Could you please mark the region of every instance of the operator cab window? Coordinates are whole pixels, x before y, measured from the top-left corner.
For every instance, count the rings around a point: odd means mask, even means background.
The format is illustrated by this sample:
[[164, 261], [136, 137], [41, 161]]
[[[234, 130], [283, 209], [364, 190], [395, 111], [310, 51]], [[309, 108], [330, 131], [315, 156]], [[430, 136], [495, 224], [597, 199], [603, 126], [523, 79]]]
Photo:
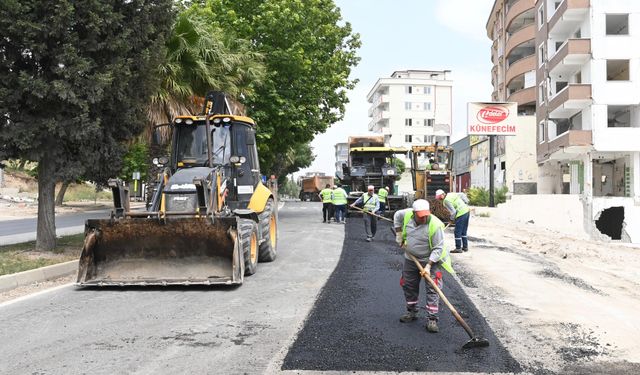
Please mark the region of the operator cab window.
[[[225, 165], [229, 164], [229, 160], [232, 151], [231, 146], [231, 139], [230, 134], [231, 128], [229, 124], [224, 124], [216, 128], [215, 126], [212, 132], [212, 156], [213, 164]], [[205, 154], [206, 152], [206, 145], [205, 147]]]

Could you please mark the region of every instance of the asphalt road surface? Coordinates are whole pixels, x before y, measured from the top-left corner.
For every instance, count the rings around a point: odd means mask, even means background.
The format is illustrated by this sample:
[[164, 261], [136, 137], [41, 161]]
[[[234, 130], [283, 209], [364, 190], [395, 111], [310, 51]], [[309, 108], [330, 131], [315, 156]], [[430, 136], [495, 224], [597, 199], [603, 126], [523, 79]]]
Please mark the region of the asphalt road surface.
[[477, 332], [491, 341], [490, 348], [465, 351], [460, 348], [469, 339], [441, 304], [440, 334], [428, 334], [424, 329], [424, 319], [403, 325], [397, 319], [404, 311], [404, 302], [399, 283], [401, 259], [387, 223], [381, 223], [375, 242], [365, 243], [362, 222], [358, 217], [350, 218], [347, 225], [321, 223], [320, 203], [287, 202], [280, 212], [278, 258], [273, 263], [260, 263], [257, 274], [247, 278], [241, 287], [187, 288], [81, 288], [69, 285], [28, 297], [0, 304], [0, 373], [77, 374], [154, 374], [195, 373], [224, 374], [299, 373], [305, 370], [348, 371], [520, 372], [520, 367], [508, 354], [453, 279], [445, 279], [445, 293]]
[[135, 288], [83, 289], [70, 285], [28, 298], [0, 305], [0, 374], [226, 374], [242, 374], [279, 373], [282, 359], [311, 308], [320, 290], [337, 264], [343, 243], [344, 227], [337, 225], [329, 226], [320, 222], [320, 206], [312, 203], [287, 203], [280, 213], [278, 257], [273, 263], [259, 263], [257, 274], [247, 278], [242, 286], [234, 288]]
[[376, 239], [370, 243], [364, 241], [365, 235], [362, 219], [356, 217], [348, 219], [342, 255], [336, 269], [329, 279], [304, 327], [286, 357], [283, 365], [283, 369], [353, 371], [423, 371], [446, 372], [521, 372], [520, 367], [496, 338], [490, 328], [454, 279], [445, 275], [444, 293], [478, 335], [490, 340], [490, 347], [464, 350], [460, 347], [470, 339], [441, 301], [440, 308], [439, 333], [432, 334], [425, 331], [425, 291], [423, 282], [420, 298], [421, 319], [410, 323], [399, 323], [399, 318], [405, 311], [404, 297], [399, 283], [403, 256], [390, 229], [391, 223], [379, 221]]

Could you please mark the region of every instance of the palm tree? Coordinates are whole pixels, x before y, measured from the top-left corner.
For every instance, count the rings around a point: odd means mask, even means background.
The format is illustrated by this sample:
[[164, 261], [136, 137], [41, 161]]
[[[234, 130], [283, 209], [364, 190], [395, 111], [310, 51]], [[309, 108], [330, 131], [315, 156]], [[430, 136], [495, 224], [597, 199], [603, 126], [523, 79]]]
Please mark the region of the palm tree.
[[161, 84], [159, 90], [152, 96], [148, 114], [151, 128], [157, 124], [168, 123], [178, 114], [196, 114], [200, 109], [198, 97], [202, 97], [210, 90], [225, 91], [231, 98], [253, 95], [254, 87], [263, 80], [266, 71], [260, 54], [253, 51], [249, 42], [241, 39], [233, 39], [231, 34], [226, 34], [220, 29], [207, 22], [204, 16], [198, 14], [201, 8], [194, 7], [181, 12], [178, 16], [166, 46], [166, 59], [158, 68]]

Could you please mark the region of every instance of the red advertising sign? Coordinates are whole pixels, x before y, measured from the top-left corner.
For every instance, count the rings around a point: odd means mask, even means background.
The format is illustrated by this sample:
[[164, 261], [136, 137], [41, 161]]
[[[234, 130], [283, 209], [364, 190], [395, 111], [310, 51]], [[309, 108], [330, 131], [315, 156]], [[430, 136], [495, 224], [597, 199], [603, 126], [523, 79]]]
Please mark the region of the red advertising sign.
[[468, 135], [516, 135], [517, 107], [517, 103], [470, 102], [468, 105]]

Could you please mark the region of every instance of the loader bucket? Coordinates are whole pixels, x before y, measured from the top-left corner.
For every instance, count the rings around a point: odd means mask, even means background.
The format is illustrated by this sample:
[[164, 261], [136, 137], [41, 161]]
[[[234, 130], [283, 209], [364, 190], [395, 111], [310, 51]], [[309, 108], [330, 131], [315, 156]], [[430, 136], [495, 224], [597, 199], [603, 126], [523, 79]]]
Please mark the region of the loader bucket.
[[145, 218], [131, 218], [115, 220], [88, 220], [85, 225], [85, 241], [79, 263], [79, 269], [77, 281], [78, 285], [119, 285], [192, 285], [241, 284], [243, 280], [244, 267], [237, 240], [237, 218], [216, 218], [213, 224], [209, 218], [180, 218], [162, 222], [157, 219]]

